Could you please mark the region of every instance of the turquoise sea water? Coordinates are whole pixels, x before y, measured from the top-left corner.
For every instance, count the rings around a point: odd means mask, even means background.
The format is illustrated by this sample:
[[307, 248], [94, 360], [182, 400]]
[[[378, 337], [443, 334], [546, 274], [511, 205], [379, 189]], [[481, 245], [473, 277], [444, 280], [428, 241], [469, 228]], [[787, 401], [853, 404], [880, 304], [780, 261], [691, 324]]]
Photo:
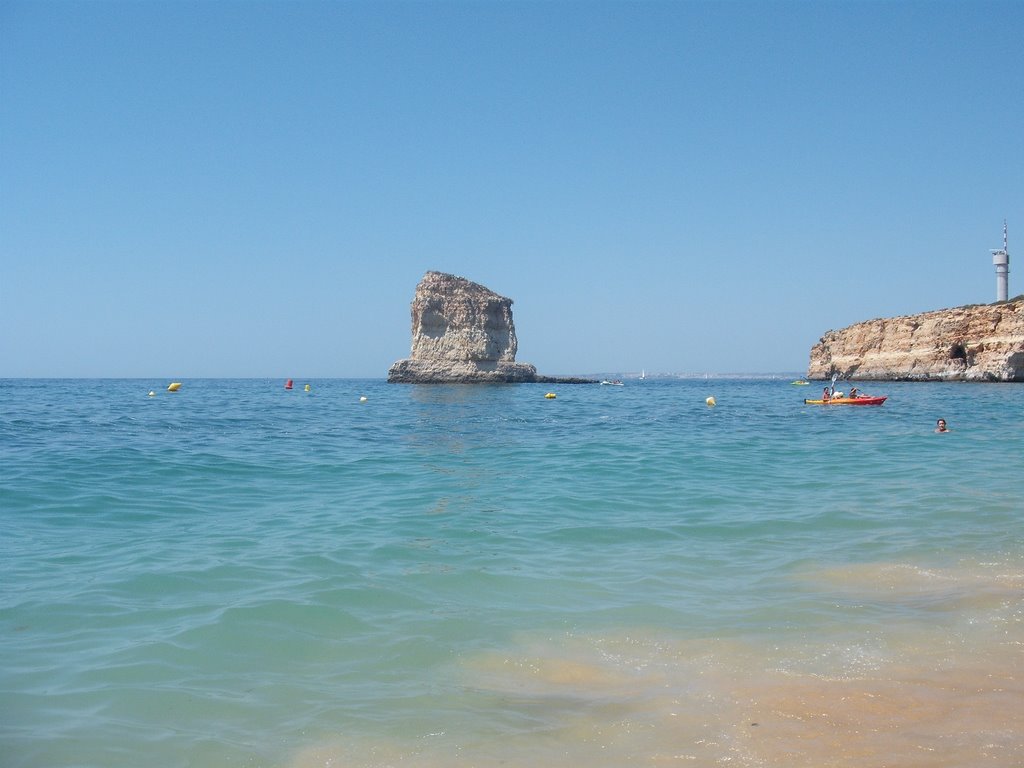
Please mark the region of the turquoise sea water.
[[[177, 394], [157, 380], [4, 380], [0, 393], [0, 764], [11, 767], [98, 766], [653, 766], [1020, 766], [1024, 757], [1024, 386], [884, 383], [861, 388], [890, 398], [882, 407], [804, 406], [822, 388], [772, 380], [648, 380], [623, 386], [404, 386], [366, 380], [297, 380], [294, 392], [277, 380], [186, 380]], [[937, 417], [948, 419], [952, 433], [933, 434]]]

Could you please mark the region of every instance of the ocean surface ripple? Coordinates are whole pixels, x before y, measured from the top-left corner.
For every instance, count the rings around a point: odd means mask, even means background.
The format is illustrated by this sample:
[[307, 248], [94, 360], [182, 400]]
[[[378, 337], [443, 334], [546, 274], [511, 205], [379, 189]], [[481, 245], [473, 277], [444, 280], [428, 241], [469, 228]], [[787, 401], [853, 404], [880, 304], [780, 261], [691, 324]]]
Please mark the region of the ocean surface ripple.
[[[15, 768], [159, 766], [601, 766], [685, 764], [699, 766], [1020, 766], [1024, 757], [1024, 386], [876, 383], [863, 388], [890, 397], [882, 407], [804, 406], [814, 389], [779, 380], [649, 380], [616, 387], [551, 385], [405, 386], [374, 380], [312, 380], [310, 393], [275, 380], [186, 380], [177, 394], [150, 380], [0, 380], [0, 763]], [[937, 417], [948, 419], [952, 433], [933, 433]]]

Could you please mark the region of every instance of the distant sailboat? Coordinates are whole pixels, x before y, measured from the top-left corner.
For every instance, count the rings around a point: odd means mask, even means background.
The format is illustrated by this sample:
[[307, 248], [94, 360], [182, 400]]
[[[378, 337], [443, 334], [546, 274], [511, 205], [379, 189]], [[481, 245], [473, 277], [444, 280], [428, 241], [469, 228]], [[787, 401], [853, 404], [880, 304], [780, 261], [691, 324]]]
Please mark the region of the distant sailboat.
[[646, 374], [645, 369], [642, 369], [642, 372], [640, 378], [641, 380], [645, 380], [646, 378]]

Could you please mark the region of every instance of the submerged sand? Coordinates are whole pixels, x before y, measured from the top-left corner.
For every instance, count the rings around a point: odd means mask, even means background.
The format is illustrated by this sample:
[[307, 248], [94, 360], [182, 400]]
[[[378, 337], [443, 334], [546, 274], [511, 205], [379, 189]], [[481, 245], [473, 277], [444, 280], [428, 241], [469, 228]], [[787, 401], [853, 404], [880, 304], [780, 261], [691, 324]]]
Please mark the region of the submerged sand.
[[[459, 660], [452, 668], [473, 706], [460, 712], [465, 702], [440, 703], [434, 728], [406, 736], [351, 737], [341, 734], [295, 756], [294, 768], [394, 766], [511, 766], [515, 768], [574, 766], [677, 766], [948, 768], [974, 766], [1017, 768], [1024, 764], [1024, 570], [1017, 565], [973, 563], [938, 570], [894, 562], [805, 571], [793, 581], [832, 591], [850, 609], [851, 623], [802, 632], [789, 628], [749, 638], [684, 638], [642, 628], [600, 635], [520, 635], [512, 645]], [[887, 603], [900, 607], [891, 622], [876, 619]], [[873, 621], [859, 619], [858, 606], [871, 603]]]

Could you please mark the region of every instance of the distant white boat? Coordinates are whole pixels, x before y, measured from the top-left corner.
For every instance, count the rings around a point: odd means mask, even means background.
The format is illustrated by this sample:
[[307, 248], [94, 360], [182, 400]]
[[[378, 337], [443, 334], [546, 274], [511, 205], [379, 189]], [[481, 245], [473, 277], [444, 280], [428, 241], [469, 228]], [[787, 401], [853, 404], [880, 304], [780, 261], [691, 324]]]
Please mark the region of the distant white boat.
[[644, 380], [646, 379], [646, 373], [645, 369], [642, 369], [642, 372], [639, 379]]
[[619, 380], [602, 380], [600, 385], [619, 386], [624, 386], [623, 382]]

